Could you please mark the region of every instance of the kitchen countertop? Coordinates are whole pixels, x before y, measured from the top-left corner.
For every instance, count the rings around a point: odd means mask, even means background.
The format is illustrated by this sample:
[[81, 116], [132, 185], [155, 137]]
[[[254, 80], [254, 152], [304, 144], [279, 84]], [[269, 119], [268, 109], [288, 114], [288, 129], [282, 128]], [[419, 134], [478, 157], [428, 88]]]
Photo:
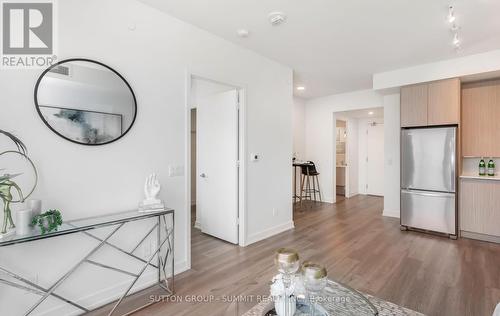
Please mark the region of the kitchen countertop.
[[500, 181], [500, 175], [498, 174], [497, 174], [494, 176], [480, 176], [476, 174], [463, 174], [459, 177], [462, 179], [472, 179], [483, 180], [487, 180]]

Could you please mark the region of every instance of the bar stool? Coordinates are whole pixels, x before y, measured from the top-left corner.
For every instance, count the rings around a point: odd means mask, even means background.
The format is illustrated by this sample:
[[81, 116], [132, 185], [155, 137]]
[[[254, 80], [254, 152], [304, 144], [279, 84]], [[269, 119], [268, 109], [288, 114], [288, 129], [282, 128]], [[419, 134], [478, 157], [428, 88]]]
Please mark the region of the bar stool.
[[[322, 197], [319, 182], [319, 173], [316, 168], [315, 165], [311, 160], [301, 166], [301, 184], [300, 201], [302, 202], [303, 199], [307, 199], [312, 200], [314, 195], [314, 201], [317, 201], [316, 194], [320, 195], [319, 196], [319, 201], [322, 202]], [[311, 186], [311, 178], [312, 180], [312, 189]]]

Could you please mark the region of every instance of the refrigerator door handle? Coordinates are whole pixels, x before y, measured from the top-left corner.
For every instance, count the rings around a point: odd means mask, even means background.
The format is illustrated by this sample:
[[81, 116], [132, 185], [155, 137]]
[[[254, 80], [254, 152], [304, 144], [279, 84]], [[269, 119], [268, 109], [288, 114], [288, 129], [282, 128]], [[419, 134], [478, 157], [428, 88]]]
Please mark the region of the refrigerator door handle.
[[412, 190], [402, 189], [402, 192], [405, 193], [423, 196], [436, 197], [451, 197], [455, 196], [455, 193], [439, 192], [433, 192], [425, 191], [427, 192]]

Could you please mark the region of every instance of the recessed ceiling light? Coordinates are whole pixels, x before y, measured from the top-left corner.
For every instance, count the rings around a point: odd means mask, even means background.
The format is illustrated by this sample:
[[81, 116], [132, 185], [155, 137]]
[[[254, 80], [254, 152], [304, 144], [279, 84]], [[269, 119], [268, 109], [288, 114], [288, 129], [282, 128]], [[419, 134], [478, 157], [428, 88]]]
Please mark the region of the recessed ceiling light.
[[274, 26], [280, 25], [281, 24], [285, 22], [287, 18], [286, 14], [285, 14], [282, 12], [271, 12], [268, 16], [269, 22]]
[[300, 91], [304, 91], [305, 89], [305, 87], [303, 86], [297, 86], [297, 88], [296, 89]]
[[237, 35], [242, 38], [247, 38], [249, 35], [249, 31], [245, 29], [241, 29], [237, 30]]
[[371, 111], [367, 113], [370, 115], [373, 115], [374, 113], [375, 112]]

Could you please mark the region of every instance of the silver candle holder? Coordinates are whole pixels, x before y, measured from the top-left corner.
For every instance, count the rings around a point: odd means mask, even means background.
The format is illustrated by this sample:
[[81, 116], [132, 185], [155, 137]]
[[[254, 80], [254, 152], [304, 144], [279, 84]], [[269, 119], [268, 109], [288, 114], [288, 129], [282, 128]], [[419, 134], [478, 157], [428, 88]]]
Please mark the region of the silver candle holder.
[[290, 305], [291, 301], [290, 296], [291, 295], [290, 290], [292, 277], [296, 274], [300, 267], [299, 256], [295, 250], [286, 248], [281, 248], [276, 251], [275, 258], [275, 263], [277, 268], [281, 275], [284, 288], [283, 296], [281, 301], [284, 303], [284, 316], [292, 316]]

